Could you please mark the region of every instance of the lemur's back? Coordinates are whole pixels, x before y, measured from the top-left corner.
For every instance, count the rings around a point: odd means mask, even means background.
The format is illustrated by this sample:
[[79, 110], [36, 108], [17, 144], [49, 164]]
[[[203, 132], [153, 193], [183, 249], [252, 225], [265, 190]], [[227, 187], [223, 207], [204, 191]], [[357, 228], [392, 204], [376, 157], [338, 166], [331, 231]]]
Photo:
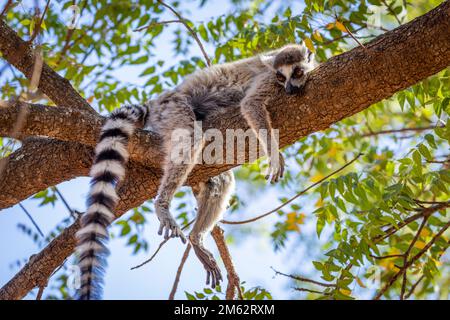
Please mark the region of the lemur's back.
[[189, 104], [193, 106], [197, 120], [203, 120], [209, 115], [226, 111], [222, 108], [238, 107], [253, 79], [266, 67], [261, 61], [259, 57], [252, 57], [252, 58], [240, 60], [235, 62], [217, 65], [205, 69], [199, 70], [186, 78], [175, 90], [189, 98]]

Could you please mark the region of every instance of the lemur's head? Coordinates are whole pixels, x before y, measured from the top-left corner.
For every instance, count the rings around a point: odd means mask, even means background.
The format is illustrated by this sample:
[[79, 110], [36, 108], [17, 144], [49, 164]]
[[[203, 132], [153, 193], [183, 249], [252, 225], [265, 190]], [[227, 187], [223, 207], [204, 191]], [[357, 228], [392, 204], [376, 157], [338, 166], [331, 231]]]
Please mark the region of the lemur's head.
[[314, 60], [313, 53], [307, 49], [304, 44], [292, 44], [284, 47], [276, 54], [273, 60], [273, 67], [276, 74], [277, 81], [284, 86], [286, 93], [291, 95], [294, 94], [299, 93], [305, 84], [307, 79], [307, 75], [314, 67]]

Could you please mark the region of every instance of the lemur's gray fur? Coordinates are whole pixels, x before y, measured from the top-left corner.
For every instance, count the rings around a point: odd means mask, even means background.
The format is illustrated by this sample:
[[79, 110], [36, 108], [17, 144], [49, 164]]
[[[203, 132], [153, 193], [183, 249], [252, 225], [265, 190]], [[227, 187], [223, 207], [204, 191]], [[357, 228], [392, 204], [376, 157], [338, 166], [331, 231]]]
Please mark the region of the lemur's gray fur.
[[[195, 120], [205, 120], [229, 107], [240, 107], [242, 114], [254, 132], [265, 129], [273, 136], [273, 131], [270, 118], [266, 108], [268, 100], [273, 94], [273, 84], [277, 82], [284, 87], [287, 94], [294, 94], [300, 91], [306, 82], [308, 72], [313, 68], [312, 54], [302, 45], [293, 44], [271, 52], [235, 62], [217, 65], [198, 71], [189, 76], [176, 88], [141, 106], [126, 106], [112, 112], [102, 129], [98, 144], [95, 150], [95, 160], [90, 173], [92, 181], [88, 202], [88, 209], [81, 219], [81, 230], [77, 233], [78, 243], [77, 248], [81, 277], [80, 299], [95, 299], [100, 297], [104, 258], [107, 252], [105, 241], [108, 236], [106, 228], [114, 219], [114, 208], [118, 200], [116, 186], [125, 176], [125, 165], [128, 159], [127, 143], [137, 126], [154, 131], [163, 137], [166, 159], [155, 205], [156, 213], [160, 222], [159, 235], [164, 234], [164, 238], [179, 237], [185, 243], [186, 239], [181, 229], [169, 211], [169, 205], [177, 189], [182, 186], [193, 167], [203, 146], [202, 140], [192, 142], [191, 162], [181, 164], [170, 161], [171, 135], [174, 129], [185, 129], [192, 134]], [[220, 270], [213, 256], [203, 245], [204, 237], [220, 219], [225, 210], [234, 187], [234, 178], [232, 172], [228, 171], [197, 185], [193, 189], [198, 205], [197, 217], [189, 238], [197, 256], [207, 271], [207, 282], [214, 287], [223, 279]], [[284, 161], [278, 150], [278, 145], [264, 145], [265, 141], [260, 141], [269, 159], [269, 174], [267, 179], [276, 183], [283, 174], [284, 168]], [[277, 150], [274, 154], [270, 150]]]

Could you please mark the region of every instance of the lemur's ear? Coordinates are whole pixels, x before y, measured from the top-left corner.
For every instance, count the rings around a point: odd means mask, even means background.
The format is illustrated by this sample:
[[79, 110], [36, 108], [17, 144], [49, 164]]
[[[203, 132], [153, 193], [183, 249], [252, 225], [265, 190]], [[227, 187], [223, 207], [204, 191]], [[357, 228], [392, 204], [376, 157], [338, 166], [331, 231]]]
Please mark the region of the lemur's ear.
[[305, 59], [309, 64], [309, 62], [313, 61], [314, 57], [314, 53], [308, 49], [303, 39], [301, 42], [301, 44], [304, 48], [305, 49], [304, 53], [305, 51], [304, 57], [305, 55]]
[[262, 63], [268, 67], [268, 68], [273, 69], [274, 56], [272, 55], [265, 54], [261, 54], [260, 57]]
[[314, 58], [314, 53], [308, 49], [306, 51], [306, 59], [308, 63], [312, 62]]

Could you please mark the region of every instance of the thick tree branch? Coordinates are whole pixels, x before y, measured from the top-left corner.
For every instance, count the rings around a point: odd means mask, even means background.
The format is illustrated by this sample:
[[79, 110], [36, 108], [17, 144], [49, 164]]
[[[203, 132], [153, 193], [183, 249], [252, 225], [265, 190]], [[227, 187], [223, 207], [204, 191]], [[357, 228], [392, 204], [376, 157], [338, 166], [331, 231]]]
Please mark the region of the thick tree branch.
[[86, 175], [91, 164], [92, 152], [92, 148], [73, 142], [70, 143], [42, 138], [30, 138], [24, 140], [21, 148], [14, 152], [7, 158], [0, 159], [0, 167], [2, 171], [0, 182], [0, 208], [5, 208], [13, 205], [27, 198], [33, 194], [48, 187], [77, 177]]
[[[287, 146], [307, 134], [328, 128], [331, 124], [356, 113], [383, 99], [424, 79], [447, 67], [450, 63], [450, 2], [446, 1], [434, 10], [375, 39], [366, 45], [367, 50], [358, 48], [330, 59], [312, 73], [303, 95], [297, 96], [286, 96], [280, 89], [275, 89], [269, 107], [274, 127], [280, 129], [280, 146]], [[0, 298], [15, 299], [22, 298], [35, 286], [40, 275], [48, 276], [66, 258], [72, 254], [75, 244], [74, 234], [79, 226], [75, 224], [63, 232], [29, 262], [0, 292]], [[119, 191], [121, 199], [117, 212], [117, 217], [129, 209], [137, 206], [155, 194], [159, 178], [157, 170], [151, 170], [136, 163], [128, 167], [127, 179]], [[23, 45], [23, 41], [0, 19], [0, 50], [8, 61], [29, 76], [32, 72], [33, 56], [31, 48]], [[69, 83], [44, 65], [40, 84], [41, 90], [60, 106], [78, 107], [90, 110], [83, 99], [66, 90]], [[215, 127], [225, 132], [226, 129], [249, 128], [237, 108], [204, 122], [204, 128]], [[190, 176], [191, 181], [198, 181], [230, 169], [230, 164], [220, 166], [199, 166]], [[143, 145], [152, 157], [159, 153], [158, 142], [151, 135], [147, 143]], [[80, 131], [70, 139], [80, 141], [87, 133]], [[75, 176], [74, 169], [67, 168], [67, 176]], [[138, 157], [132, 147], [132, 161]], [[98, 131], [99, 125], [90, 131]], [[49, 170], [46, 175], [50, 175], [54, 170]], [[86, 160], [91, 161], [90, 156], [86, 155]], [[2, 187], [0, 194], [5, 191]]]
[[[19, 70], [30, 80], [32, 76], [35, 62], [35, 52], [31, 44], [20, 38], [16, 32], [9, 27], [3, 19], [0, 19], [0, 51], [4, 59]], [[67, 79], [62, 77], [54, 71], [46, 64], [44, 64], [38, 88], [53, 101], [58, 106], [84, 110], [90, 112], [94, 112], [85, 99], [80, 96]]]
[[212, 236], [215, 241], [221, 257], [224, 263], [227, 273], [228, 284], [226, 291], [226, 300], [234, 300], [236, 291], [238, 292], [238, 296], [240, 300], [243, 300], [243, 296], [242, 291], [240, 285], [240, 280], [238, 275], [236, 271], [229, 251], [225, 241], [223, 229], [216, 225], [211, 232]]

